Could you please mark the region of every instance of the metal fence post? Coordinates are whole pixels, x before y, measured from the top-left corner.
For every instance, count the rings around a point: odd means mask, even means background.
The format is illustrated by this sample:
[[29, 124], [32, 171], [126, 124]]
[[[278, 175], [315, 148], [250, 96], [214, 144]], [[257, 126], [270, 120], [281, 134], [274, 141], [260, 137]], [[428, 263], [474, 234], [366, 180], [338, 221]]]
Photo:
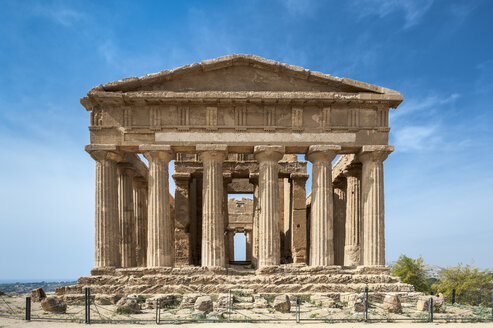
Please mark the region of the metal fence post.
[[31, 320], [31, 297], [26, 297], [25, 317], [26, 322]]
[[296, 323], [300, 323], [300, 301], [298, 297], [296, 300]]
[[454, 305], [456, 300], [456, 289], [453, 289], [452, 292], [452, 305]]
[[232, 320], [231, 319], [232, 306], [232, 302], [231, 289], [229, 289], [229, 306], [228, 317], [228, 321]]
[[90, 298], [90, 289], [91, 288], [87, 287], [85, 289], [85, 322], [86, 324], [90, 324], [91, 323], [90, 314], [90, 307], [91, 303]]
[[491, 292], [491, 321], [493, 321], [493, 289]]
[[366, 322], [368, 319], [368, 304], [369, 306], [368, 297], [368, 286], [366, 286], [364, 290], [364, 297], [363, 301], [364, 309], [364, 321]]
[[433, 322], [433, 312], [434, 308], [433, 299], [432, 297], [429, 298], [428, 309], [428, 315], [429, 313], [428, 320], [429, 322]]
[[160, 299], [156, 300], [156, 316], [155, 321], [156, 319], [156, 324], [159, 324], [160, 322], [160, 300], [158, 300]]
[[492, 309], [491, 314], [491, 321], [493, 321], [493, 291], [492, 289], [491, 302], [491, 311]]

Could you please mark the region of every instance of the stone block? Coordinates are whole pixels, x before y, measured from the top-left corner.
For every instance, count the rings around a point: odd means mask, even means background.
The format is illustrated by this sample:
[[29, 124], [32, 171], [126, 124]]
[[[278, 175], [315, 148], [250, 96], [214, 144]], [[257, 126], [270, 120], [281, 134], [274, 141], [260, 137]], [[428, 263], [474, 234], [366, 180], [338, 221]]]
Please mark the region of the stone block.
[[400, 300], [398, 296], [394, 294], [386, 294], [384, 300], [383, 304], [383, 308], [386, 312], [393, 313], [400, 313], [402, 310], [402, 308]]
[[46, 298], [46, 294], [42, 288], [38, 288], [31, 290], [30, 295], [32, 303], [33, 302], [40, 302], [44, 299]]
[[208, 312], [213, 310], [213, 302], [210, 296], [201, 296], [197, 298], [194, 304], [194, 309], [198, 311]]
[[272, 307], [277, 311], [285, 313], [290, 312], [291, 305], [290, 302], [288, 295], [280, 295], [276, 297], [273, 302]]
[[50, 297], [43, 298], [41, 301], [41, 306], [43, 310], [49, 312], [54, 313], [58, 313], [58, 314], [67, 312], [66, 311], [67, 307], [66, 303], [62, 301], [59, 297], [55, 296], [48, 296]]

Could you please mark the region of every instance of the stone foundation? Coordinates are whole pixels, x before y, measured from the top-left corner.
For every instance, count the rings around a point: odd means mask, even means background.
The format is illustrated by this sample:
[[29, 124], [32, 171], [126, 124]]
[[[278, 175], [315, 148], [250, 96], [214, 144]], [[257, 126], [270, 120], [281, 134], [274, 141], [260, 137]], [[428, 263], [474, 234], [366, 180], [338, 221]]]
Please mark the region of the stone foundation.
[[391, 293], [396, 293], [404, 296], [409, 293], [414, 294], [414, 287], [400, 282], [399, 278], [390, 275], [390, 270], [387, 266], [365, 267], [317, 266], [282, 265], [267, 267], [256, 270], [243, 267], [178, 267], [146, 268], [94, 269], [91, 276], [79, 277], [77, 286], [57, 287], [56, 294], [64, 297], [67, 302], [83, 300], [85, 287], [91, 287], [91, 295], [106, 297], [110, 295], [125, 296], [133, 294], [147, 295], [162, 294], [222, 294], [231, 291], [253, 294], [310, 294], [324, 293], [333, 297], [338, 298], [341, 294], [360, 292], [367, 286], [373, 295]]

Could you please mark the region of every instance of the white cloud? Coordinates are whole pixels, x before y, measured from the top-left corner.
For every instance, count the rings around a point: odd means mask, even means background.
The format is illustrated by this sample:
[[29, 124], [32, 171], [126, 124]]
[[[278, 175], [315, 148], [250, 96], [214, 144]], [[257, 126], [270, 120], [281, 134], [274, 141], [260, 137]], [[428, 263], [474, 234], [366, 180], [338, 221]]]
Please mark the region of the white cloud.
[[403, 14], [405, 21], [404, 28], [409, 28], [420, 23], [423, 17], [430, 8], [434, 0], [417, 0], [413, 1], [399, 0], [359, 0], [352, 2], [353, 6], [359, 9], [361, 17], [370, 16], [378, 16], [379, 18], [383, 18], [389, 15], [397, 12]]
[[434, 148], [434, 145], [440, 141], [440, 137], [436, 135], [438, 131], [438, 127], [434, 125], [428, 126], [408, 126], [398, 129], [394, 134], [394, 143], [396, 147], [397, 151], [417, 151], [424, 150], [427, 148]]
[[396, 111], [392, 112], [390, 116], [391, 134], [392, 143], [395, 144], [397, 151], [407, 152], [418, 151], [429, 151], [437, 148], [438, 146], [445, 147], [445, 140], [444, 136], [445, 132], [441, 124], [443, 112], [447, 112], [448, 107], [453, 105], [460, 95], [455, 92], [447, 96], [436, 94], [432, 94], [422, 98], [412, 98], [404, 102]]
[[453, 93], [447, 96], [444, 96], [436, 94], [429, 95], [424, 98], [412, 98], [408, 100], [406, 98], [404, 101], [398, 108], [396, 111], [391, 112], [390, 118], [394, 124], [394, 122], [416, 112], [423, 111], [428, 111], [428, 113], [434, 112], [438, 107], [452, 103], [460, 97], [460, 94], [456, 93]]

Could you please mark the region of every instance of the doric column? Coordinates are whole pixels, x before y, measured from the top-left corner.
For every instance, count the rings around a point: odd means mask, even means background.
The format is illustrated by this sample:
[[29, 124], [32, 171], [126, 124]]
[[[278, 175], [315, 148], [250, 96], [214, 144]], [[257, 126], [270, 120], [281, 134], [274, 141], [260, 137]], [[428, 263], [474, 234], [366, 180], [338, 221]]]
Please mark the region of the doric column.
[[361, 175], [361, 164], [352, 164], [348, 169], [343, 172], [346, 178], [346, 212], [345, 235], [344, 258], [344, 266], [353, 266], [360, 265], [360, 231], [361, 195], [361, 185], [360, 181]]
[[192, 248], [190, 232], [191, 222], [191, 218], [190, 211], [191, 207], [190, 202], [190, 188], [191, 174], [186, 172], [173, 173], [173, 178], [175, 182], [175, 242], [175, 266], [186, 266], [192, 264]]
[[233, 261], [235, 260], [234, 255], [234, 239], [235, 231], [233, 230], [227, 230], [226, 233], [227, 250], [226, 254], [227, 252], [228, 261]]
[[315, 266], [325, 266], [334, 264], [333, 233], [333, 206], [332, 201], [333, 197], [332, 192], [332, 161], [340, 150], [340, 146], [330, 145], [314, 145], [309, 147], [307, 158], [312, 164], [312, 193], [310, 227], [310, 265]]
[[246, 261], [252, 261], [252, 241], [253, 237], [252, 230], [247, 230], [245, 231], [246, 239]]
[[285, 150], [283, 146], [254, 146], [255, 157], [259, 164], [259, 200], [260, 204], [259, 223], [259, 247], [258, 268], [280, 264], [280, 208], [278, 175], [278, 162], [283, 156]]
[[253, 197], [253, 211], [252, 234], [252, 256], [251, 260], [254, 267], [258, 267], [258, 262], [259, 246], [258, 248], [259, 240], [259, 211], [260, 213], [259, 204], [259, 196], [258, 177], [258, 173], [254, 173], [250, 172], [249, 177], [249, 181], [253, 184], [254, 188]]
[[147, 181], [142, 177], [134, 177], [133, 192], [134, 213], [135, 219], [135, 232], [136, 254], [136, 265], [139, 267], [146, 267], [147, 263], [147, 214], [147, 187], [148, 189]]
[[148, 231], [147, 254], [147, 267], [168, 267], [173, 266], [174, 254], [174, 223], [171, 218], [170, 212], [169, 181], [168, 165], [170, 160], [173, 159], [173, 153], [170, 146], [166, 145], [141, 145], [140, 148], [149, 163], [148, 192]]
[[361, 242], [363, 247], [362, 254], [362, 264], [366, 266], [377, 265], [385, 265], [385, 247], [384, 224], [384, 192], [383, 169], [383, 162], [393, 150], [394, 146], [363, 146], [361, 151], [358, 157], [362, 164], [361, 193], [361, 212], [362, 238]]
[[[95, 269], [100, 268], [114, 268], [120, 266], [119, 235], [118, 210], [118, 191], [117, 168], [117, 161], [119, 157], [115, 152], [98, 149], [92, 145], [89, 145], [85, 148], [96, 162], [95, 215]], [[116, 147], [108, 146], [116, 151]]]
[[121, 267], [136, 267], [136, 262], [135, 221], [134, 213], [133, 190], [133, 180], [135, 172], [130, 164], [122, 163], [118, 165], [118, 195], [119, 217], [120, 245]]
[[306, 192], [306, 182], [309, 176], [305, 173], [290, 173], [291, 183], [291, 217], [292, 217], [290, 229], [291, 241], [291, 251], [293, 263], [298, 264], [306, 264], [307, 260], [307, 235]]
[[343, 176], [333, 181], [333, 228], [334, 236], [333, 240], [334, 258], [334, 265], [344, 265], [344, 258], [345, 236], [346, 212], [346, 180]]
[[202, 266], [209, 267], [219, 266], [224, 267], [226, 263], [224, 235], [224, 214], [223, 203], [224, 199], [222, 166], [227, 152], [227, 145], [209, 145], [197, 145], [196, 149], [200, 154], [201, 159], [203, 163], [203, 193], [202, 202], [203, 206], [202, 217], [202, 235], [201, 262]]

